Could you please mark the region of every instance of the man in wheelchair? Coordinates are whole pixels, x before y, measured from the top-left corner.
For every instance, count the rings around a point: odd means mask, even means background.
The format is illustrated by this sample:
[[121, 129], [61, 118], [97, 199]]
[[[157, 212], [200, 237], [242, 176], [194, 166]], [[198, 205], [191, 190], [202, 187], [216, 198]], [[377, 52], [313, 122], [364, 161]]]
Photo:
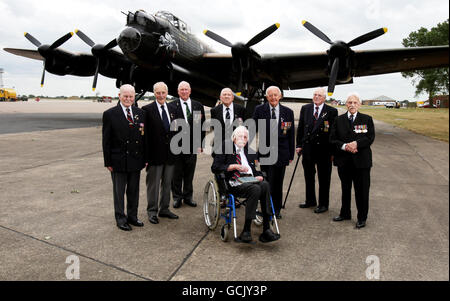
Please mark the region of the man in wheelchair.
[[238, 238], [239, 241], [248, 243], [252, 242], [251, 231], [252, 220], [256, 218], [256, 211], [259, 199], [263, 218], [263, 231], [259, 238], [260, 242], [271, 242], [279, 239], [280, 235], [273, 232], [270, 228], [270, 218], [272, 210], [270, 208], [270, 188], [269, 184], [263, 177], [261, 172], [256, 170], [255, 166], [256, 154], [249, 153], [247, 144], [249, 135], [247, 128], [243, 126], [239, 126], [233, 132], [231, 139], [233, 143], [233, 153], [226, 154], [225, 149], [226, 140], [222, 144], [222, 154], [216, 154], [211, 169], [214, 174], [225, 173], [225, 179], [228, 192], [237, 197], [246, 198], [247, 202], [245, 212], [245, 223], [242, 232]]

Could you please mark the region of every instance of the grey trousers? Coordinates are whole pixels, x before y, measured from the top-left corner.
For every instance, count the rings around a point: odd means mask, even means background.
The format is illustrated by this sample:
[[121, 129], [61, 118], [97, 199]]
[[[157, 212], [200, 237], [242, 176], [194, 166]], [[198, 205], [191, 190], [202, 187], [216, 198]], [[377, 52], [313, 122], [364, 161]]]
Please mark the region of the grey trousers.
[[[115, 213], [115, 217], [117, 225], [122, 225], [128, 221], [137, 221], [138, 206], [139, 200], [139, 193], [140, 171], [136, 172], [111, 172], [112, 181], [113, 185], [114, 209]], [[124, 208], [124, 200], [125, 192], [127, 197], [127, 215], [125, 215]]]
[[[170, 200], [171, 184], [174, 172], [175, 166], [173, 165], [152, 165], [147, 167], [146, 183], [147, 191], [147, 211], [148, 217], [156, 216], [158, 212], [158, 206], [160, 213], [168, 213], [169, 211]], [[161, 187], [161, 193], [159, 192]], [[158, 204], [158, 199], [159, 201], [159, 207]]]

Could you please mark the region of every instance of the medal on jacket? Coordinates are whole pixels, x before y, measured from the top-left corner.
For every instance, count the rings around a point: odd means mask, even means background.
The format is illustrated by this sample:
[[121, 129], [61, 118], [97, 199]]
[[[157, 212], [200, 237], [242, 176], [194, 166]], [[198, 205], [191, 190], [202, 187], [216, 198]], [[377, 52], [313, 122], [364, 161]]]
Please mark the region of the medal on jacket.
[[287, 134], [287, 130], [291, 128], [292, 124], [292, 122], [282, 122], [281, 125], [282, 131], [283, 129], [283, 134], [285, 135]]
[[141, 135], [144, 135], [144, 123], [140, 123], [139, 126], [140, 126], [139, 130], [141, 133]]
[[329, 130], [329, 121], [325, 120], [324, 123], [324, 130], [323, 128], [324, 132], [328, 132]]

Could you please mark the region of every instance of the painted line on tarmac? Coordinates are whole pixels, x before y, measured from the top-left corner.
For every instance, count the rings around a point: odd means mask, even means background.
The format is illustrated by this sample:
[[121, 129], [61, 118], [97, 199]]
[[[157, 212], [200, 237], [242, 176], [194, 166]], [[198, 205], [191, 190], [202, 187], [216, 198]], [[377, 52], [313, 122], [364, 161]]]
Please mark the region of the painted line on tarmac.
[[149, 278], [148, 278], [130, 271], [124, 269], [115, 265], [103, 262], [99, 260], [80, 253], [76, 251], [72, 250], [66, 248], [49, 242], [35, 237], [25, 233], [0, 225], [0, 228], [10, 231], [23, 236], [29, 238], [56, 248], [87, 259], [91, 260], [95, 262], [111, 268], [134, 276], [143, 280], [152, 281], [154, 280]]
[[207, 237], [210, 232], [210, 230], [207, 230], [207, 231], [203, 237], [201, 238], [193, 248], [186, 256], [176, 270], [171, 274], [167, 280], [167, 281], [171, 281], [173, 278], [183, 266], [192, 255], [195, 250], [196, 250], [203, 240]]

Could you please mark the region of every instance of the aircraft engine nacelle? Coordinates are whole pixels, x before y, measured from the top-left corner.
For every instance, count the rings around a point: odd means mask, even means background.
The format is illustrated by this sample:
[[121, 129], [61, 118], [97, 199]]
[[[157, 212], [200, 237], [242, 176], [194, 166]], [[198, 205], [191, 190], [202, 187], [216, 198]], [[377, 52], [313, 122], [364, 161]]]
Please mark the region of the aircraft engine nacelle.
[[83, 54], [72, 54], [59, 49], [53, 51], [52, 55], [47, 55], [45, 62], [45, 70], [53, 74], [60, 75], [90, 76], [94, 75], [95, 69], [95, 60], [92, 56]]
[[327, 69], [327, 75], [330, 76], [332, 72], [332, 67], [338, 58], [339, 66], [336, 81], [340, 83], [347, 83], [352, 80], [352, 60], [354, 52], [342, 41], [336, 41], [330, 48], [327, 52], [329, 59]]

